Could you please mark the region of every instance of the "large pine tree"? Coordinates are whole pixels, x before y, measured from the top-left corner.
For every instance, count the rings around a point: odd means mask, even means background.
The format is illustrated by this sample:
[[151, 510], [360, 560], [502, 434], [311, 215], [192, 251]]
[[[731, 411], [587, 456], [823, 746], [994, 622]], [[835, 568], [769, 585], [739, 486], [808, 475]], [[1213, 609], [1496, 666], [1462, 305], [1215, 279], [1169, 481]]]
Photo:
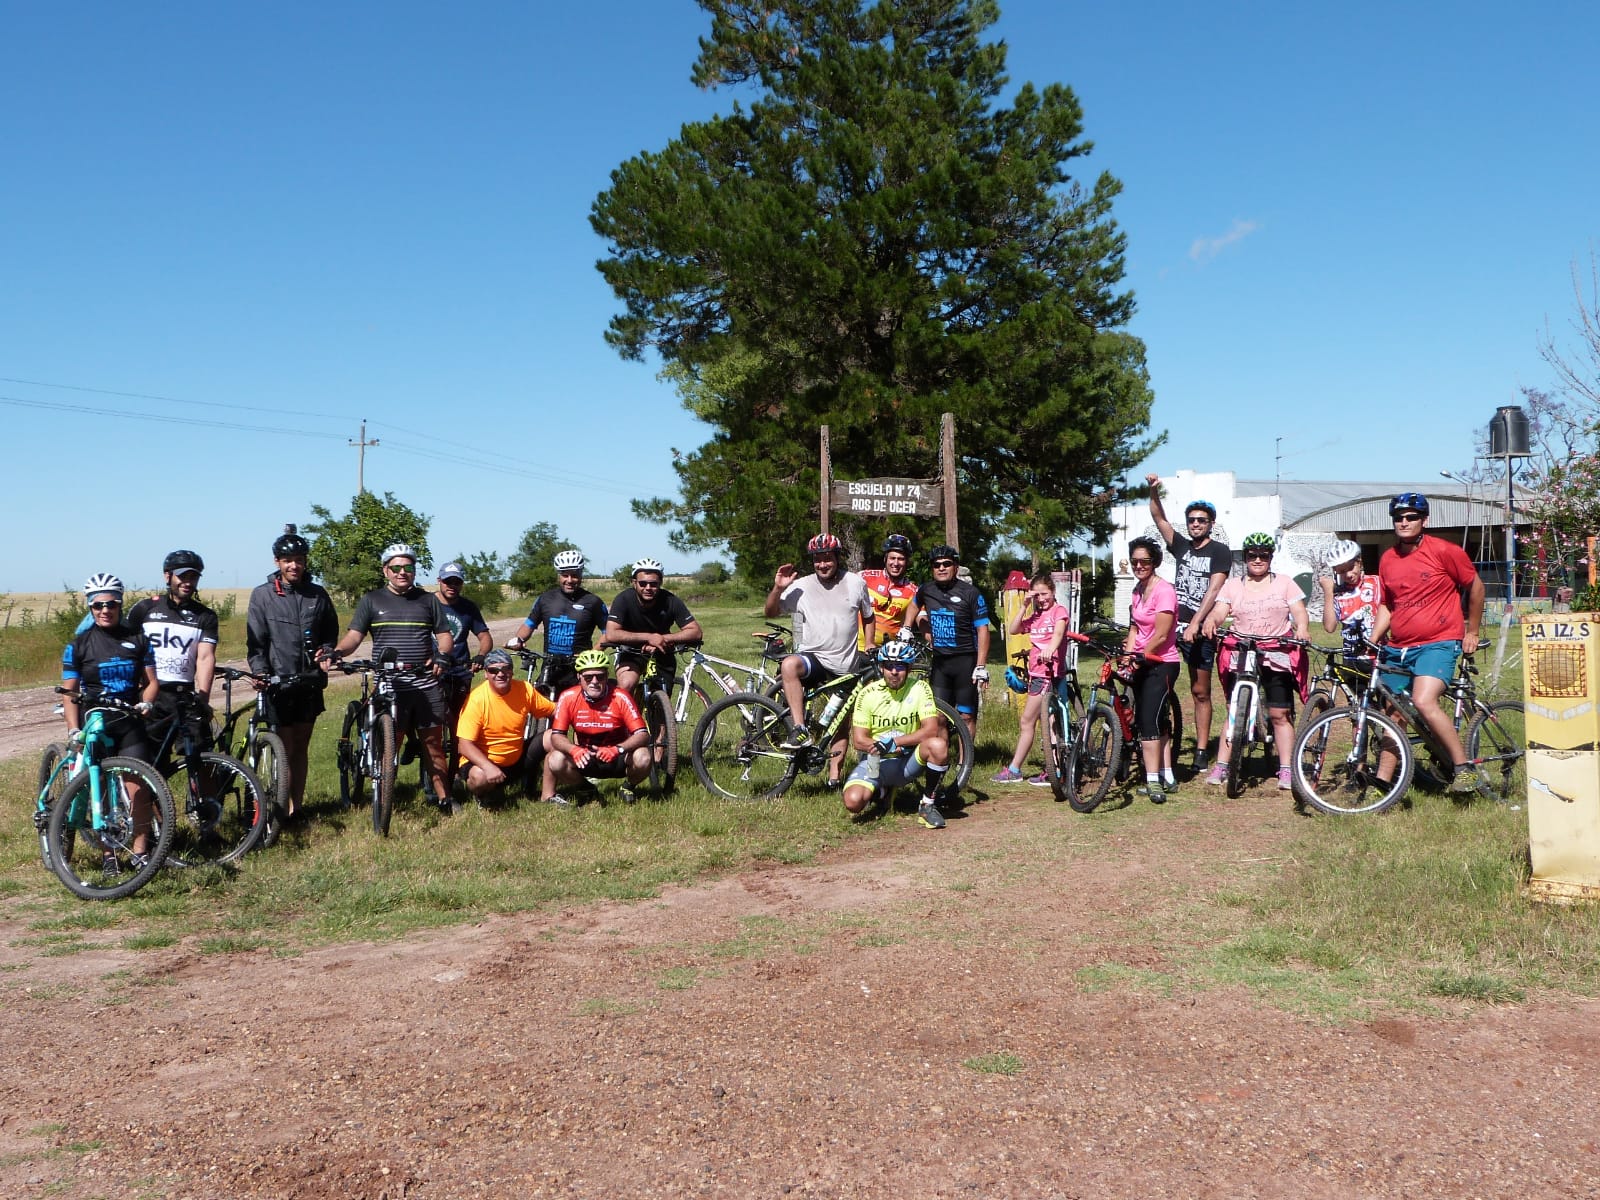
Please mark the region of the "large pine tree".
[[[598, 267], [624, 305], [606, 337], [627, 358], [658, 352], [688, 407], [712, 429], [706, 445], [674, 456], [681, 496], [635, 503], [640, 514], [676, 526], [671, 539], [682, 549], [727, 544], [745, 574], [760, 577], [795, 553], [818, 524], [818, 427], [829, 425], [836, 477], [936, 475], [940, 413], [956, 414], [962, 549], [969, 561], [1006, 536], [1037, 552], [1105, 521], [1094, 496], [1146, 454], [1150, 396], [1142, 343], [1122, 331], [1133, 311], [1132, 294], [1122, 289], [1124, 239], [1110, 216], [1120, 184], [1107, 173], [1081, 183], [1068, 169], [1089, 153], [1078, 102], [1067, 86], [1023, 87], [1003, 107], [1005, 44], [983, 38], [999, 12], [988, 0], [697, 0], [713, 19], [692, 74], [697, 86], [747, 89], [755, 99], [711, 121], [688, 125], [662, 150], [623, 162], [590, 217], [609, 249]], [[884, 524], [835, 519], [842, 533], [875, 543]], [[920, 541], [939, 540], [940, 527], [925, 522]]]

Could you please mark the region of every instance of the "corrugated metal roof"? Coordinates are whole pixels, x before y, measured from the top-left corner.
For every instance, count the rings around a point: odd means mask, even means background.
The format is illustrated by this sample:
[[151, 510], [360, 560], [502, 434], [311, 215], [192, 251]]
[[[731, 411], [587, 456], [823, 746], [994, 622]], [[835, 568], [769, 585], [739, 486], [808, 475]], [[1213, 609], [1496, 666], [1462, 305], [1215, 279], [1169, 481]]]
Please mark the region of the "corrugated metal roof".
[[[1439, 487], [1419, 488], [1415, 482], [1237, 480], [1236, 495], [1242, 497], [1280, 496], [1282, 528], [1304, 531], [1352, 532], [1363, 531], [1388, 531], [1393, 527], [1388, 512], [1389, 499], [1403, 491], [1423, 491], [1430, 501], [1430, 528], [1500, 526], [1504, 521], [1505, 493], [1495, 494], [1492, 481], [1486, 497], [1483, 489], [1474, 488], [1470, 496], [1465, 487], [1441, 479]], [[1518, 526], [1527, 524], [1520, 505], [1535, 494], [1519, 485], [1516, 490]]]

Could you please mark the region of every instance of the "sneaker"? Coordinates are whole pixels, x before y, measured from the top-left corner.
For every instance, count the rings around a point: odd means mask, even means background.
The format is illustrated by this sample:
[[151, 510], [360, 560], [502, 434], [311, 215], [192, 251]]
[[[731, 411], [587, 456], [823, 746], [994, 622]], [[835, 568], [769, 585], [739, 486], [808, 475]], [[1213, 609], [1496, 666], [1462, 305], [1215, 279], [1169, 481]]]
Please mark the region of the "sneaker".
[[1470, 764], [1462, 764], [1456, 768], [1455, 772], [1448, 786], [1448, 792], [1452, 794], [1470, 794], [1475, 792], [1485, 785], [1485, 781], [1477, 768]]
[[802, 727], [792, 727], [784, 741], [779, 744], [779, 749], [792, 751], [808, 749], [813, 745], [812, 740], [808, 732]]
[[570, 800], [558, 793], [548, 798], [544, 803], [559, 809], [569, 809], [573, 806]]
[[1050, 781], [1049, 776], [1044, 772], [1040, 772], [1033, 776], [1029, 777], [1026, 781], [1029, 785], [1036, 787], [1050, 787]]
[[1177, 777], [1170, 772], [1165, 772], [1162, 776], [1161, 781], [1163, 789], [1170, 792], [1176, 789], [1178, 785]]
[[1225, 768], [1223, 764], [1218, 763], [1211, 766], [1205, 777], [1206, 784], [1221, 786], [1226, 782], [1225, 775]]
[[991, 782], [1005, 784], [1023, 782], [1025, 777], [1020, 771], [1008, 765], [998, 773], [991, 777]]
[[1167, 798], [1166, 794], [1161, 784], [1157, 783], [1148, 785], [1146, 791], [1151, 803], [1159, 805], [1164, 804]]
[[1292, 790], [1292, 781], [1290, 768], [1286, 767], [1281, 767], [1277, 772], [1277, 786], [1279, 790]]
[[622, 803], [630, 805], [636, 803], [637, 799], [635, 788], [624, 784], [619, 791], [619, 798]]
[[1192, 764], [1192, 769], [1196, 775], [1202, 774], [1207, 771], [1210, 764], [1209, 756], [1205, 750], [1197, 749], [1194, 753]]
[[943, 829], [946, 824], [945, 819], [931, 800], [925, 799], [921, 803], [918, 809], [917, 818], [920, 824], [931, 829]]

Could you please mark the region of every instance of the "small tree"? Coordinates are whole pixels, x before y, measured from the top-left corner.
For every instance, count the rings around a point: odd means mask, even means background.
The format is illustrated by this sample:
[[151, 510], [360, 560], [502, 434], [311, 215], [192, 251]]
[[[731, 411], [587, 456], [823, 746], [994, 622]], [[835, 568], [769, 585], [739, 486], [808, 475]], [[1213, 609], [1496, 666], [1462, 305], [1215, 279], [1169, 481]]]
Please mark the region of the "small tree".
[[509, 582], [516, 590], [525, 595], [535, 595], [555, 586], [558, 577], [552, 560], [559, 551], [580, 549], [576, 544], [562, 537], [555, 524], [548, 522], [539, 522], [528, 528], [523, 534], [516, 550], [507, 562]]
[[484, 551], [473, 555], [458, 554], [454, 560], [461, 564], [464, 574], [464, 591], [473, 600], [486, 612], [496, 611], [504, 605], [506, 600], [504, 581], [506, 577], [505, 565], [496, 552]]
[[315, 521], [304, 528], [312, 541], [309, 561], [311, 568], [329, 590], [347, 604], [353, 604], [361, 595], [382, 582], [381, 553], [389, 544], [407, 543], [416, 549], [419, 574], [433, 564], [426, 538], [432, 517], [417, 514], [387, 491], [381, 499], [368, 491], [353, 497], [348, 515], [338, 519], [324, 506], [312, 505]]

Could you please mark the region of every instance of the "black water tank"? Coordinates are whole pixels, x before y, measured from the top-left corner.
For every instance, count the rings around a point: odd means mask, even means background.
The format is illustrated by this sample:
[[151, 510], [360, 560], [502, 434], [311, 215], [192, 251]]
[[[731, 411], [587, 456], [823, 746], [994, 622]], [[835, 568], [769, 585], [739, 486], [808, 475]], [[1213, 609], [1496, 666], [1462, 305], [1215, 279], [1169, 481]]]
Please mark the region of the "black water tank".
[[1489, 457], [1521, 457], [1530, 455], [1528, 420], [1521, 406], [1501, 406], [1489, 422]]

